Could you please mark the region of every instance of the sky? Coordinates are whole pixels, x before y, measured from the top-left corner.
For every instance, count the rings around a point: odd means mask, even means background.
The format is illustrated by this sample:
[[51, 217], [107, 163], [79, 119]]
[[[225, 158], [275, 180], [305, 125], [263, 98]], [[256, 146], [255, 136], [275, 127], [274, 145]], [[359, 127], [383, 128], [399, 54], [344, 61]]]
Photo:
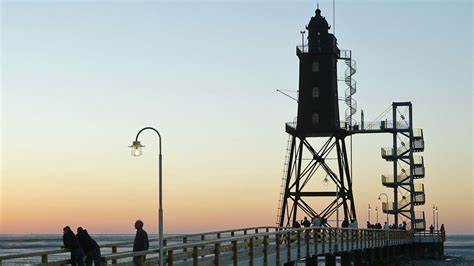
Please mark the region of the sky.
[[[132, 233], [135, 219], [142, 218], [148, 231], [157, 232], [157, 194], [158, 148], [156, 136], [151, 132], [144, 133], [140, 139], [145, 146], [143, 157], [132, 158], [128, 147], [138, 130], [145, 126], [155, 126], [163, 136], [163, 177], [165, 233], [192, 232], [259, 225], [274, 225], [287, 139], [283, 124], [296, 116], [296, 102], [274, 91], [278, 89], [296, 90], [298, 85], [298, 61], [294, 48], [301, 43], [300, 32], [314, 14], [316, 1], [251, 1], [1, 1], [1, 45], [0, 49], [1, 129], [0, 233], [60, 233], [64, 225], [83, 226], [93, 233]], [[367, 121], [375, 118], [394, 101], [412, 101], [415, 127], [424, 129], [426, 177], [423, 181], [427, 197], [426, 204], [422, 208], [430, 225], [432, 204], [438, 205], [440, 224], [445, 223], [448, 233], [474, 233], [473, 148], [473, 6], [471, 1], [336, 1], [336, 35], [340, 49], [351, 49], [357, 64], [358, 91], [355, 96], [359, 110], [363, 109]], [[380, 147], [391, 145], [391, 135], [358, 135], [353, 138], [354, 173], [353, 186], [359, 223], [363, 225], [368, 218], [367, 205], [378, 206], [377, 195], [389, 191], [381, 185], [380, 175], [390, 171], [390, 164], [380, 158]], [[332, 26], [332, 0], [319, 0], [322, 13]], [[339, 93], [345, 89], [340, 83]]]

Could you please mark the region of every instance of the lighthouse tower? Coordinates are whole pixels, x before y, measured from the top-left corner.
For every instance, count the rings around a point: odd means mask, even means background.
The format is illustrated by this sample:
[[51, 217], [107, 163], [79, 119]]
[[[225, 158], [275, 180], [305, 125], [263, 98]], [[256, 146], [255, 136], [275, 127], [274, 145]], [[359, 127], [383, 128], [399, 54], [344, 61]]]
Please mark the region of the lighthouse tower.
[[325, 18], [321, 16], [321, 10], [317, 8], [315, 16], [311, 18], [310, 22], [306, 28], [308, 32], [308, 43], [307, 47], [297, 48], [297, 55], [299, 59], [299, 84], [298, 111], [296, 133], [300, 136], [332, 136], [340, 127], [339, 118], [338, 95], [337, 84], [337, 61], [340, 53], [335, 36], [329, 32], [329, 26]]
[[[351, 134], [344, 128], [340, 128], [337, 81], [337, 64], [340, 54], [335, 36], [329, 32], [330, 27], [318, 8], [306, 28], [308, 32], [308, 44], [297, 47], [296, 52], [299, 59], [299, 88], [297, 117], [296, 122], [286, 123], [286, 131], [290, 136], [288, 146], [288, 151], [282, 183], [282, 189], [277, 218], [277, 223], [281, 226], [290, 226], [296, 221], [305, 217], [319, 220], [323, 226], [338, 226], [336, 217], [351, 223], [356, 223], [356, 215], [352, 192], [352, 184], [350, 167], [345, 142], [345, 138]], [[343, 211], [339, 217], [339, 208]]]

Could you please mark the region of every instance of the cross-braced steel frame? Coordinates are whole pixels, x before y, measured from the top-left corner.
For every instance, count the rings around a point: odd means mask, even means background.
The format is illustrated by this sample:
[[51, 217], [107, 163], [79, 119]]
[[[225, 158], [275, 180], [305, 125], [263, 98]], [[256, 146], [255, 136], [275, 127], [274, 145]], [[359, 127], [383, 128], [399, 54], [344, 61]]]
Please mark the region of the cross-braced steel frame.
[[[414, 137], [413, 133], [412, 110], [412, 104], [409, 102], [394, 102], [392, 105], [392, 113], [393, 129], [392, 133], [393, 137], [393, 141], [392, 145], [393, 155], [392, 161], [393, 167], [393, 176], [397, 177], [401, 175], [400, 171], [405, 171], [406, 173], [405, 167], [409, 168], [409, 172], [401, 176], [405, 176], [399, 180], [395, 179], [396, 180], [393, 187], [394, 211], [394, 223], [398, 225], [399, 223], [399, 215], [400, 215], [410, 220], [411, 229], [415, 230], [416, 219], [414, 208], [416, 204], [415, 198], [414, 181], [414, 145], [413, 141]], [[408, 200], [404, 195], [400, 201], [399, 199], [399, 194], [404, 192], [410, 195]], [[401, 113], [408, 113], [408, 117], [406, 117]], [[405, 108], [405, 112], [401, 109]]]
[[[279, 226], [291, 226], [297, 219], [298, 212], [301, 211], [311, 218], [317, 217], [321, 218], [322, 226], [330, 226], [329, 219], [341, 206], [343, 210], [343, 218], [350, 222], [356, 220], [356, 213], [352, 190], [352, 181], [351, 177], [350, 164], [345, 143], [345, 135], [341, 134], [336, 134], [328, 138], [318, 150], [310, 143], [306, 137], [297, 136], [292, 134], [292, 138], [290, 148], [290, 152], [287, 164], [285, 188], [279, 218]], [[317, 191], [315, 186], [311, 187], [310, 181], [317, 171], [321, 171], [337, 186], [337, 191]], [[334, 198], [325, 206], [321, 203], [323, 207], [319, 210], [317, 210], [307, 202], [306, 198]], [[332, 169], [328, 163], [329, 159], [337, 159], [337, 169]], [[309, 153], [310, 158], [303, 158], [304, 154], [304, 150]], [[335, 149], [336, 158], [328, 158], [329, 154], [334, 154]]]

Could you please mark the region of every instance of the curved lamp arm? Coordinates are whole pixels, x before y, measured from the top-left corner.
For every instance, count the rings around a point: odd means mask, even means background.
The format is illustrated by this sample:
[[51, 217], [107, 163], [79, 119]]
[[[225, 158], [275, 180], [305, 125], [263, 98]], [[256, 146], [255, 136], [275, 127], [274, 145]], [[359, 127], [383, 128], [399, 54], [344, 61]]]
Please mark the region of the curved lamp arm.
[[155, 132], [158, 136], [159, 140], [159, 153], [161, 156], [161, 151], [162, 147], [161, 142], [161, 133], [160, 135], [159, 131], [152, 127], [145, 127], [143, 128], [139, 131], [138, 132], [135, 139], [135, 142], [138, 142], [139, 135], [144, 131], [147, 130], [151, 130]]

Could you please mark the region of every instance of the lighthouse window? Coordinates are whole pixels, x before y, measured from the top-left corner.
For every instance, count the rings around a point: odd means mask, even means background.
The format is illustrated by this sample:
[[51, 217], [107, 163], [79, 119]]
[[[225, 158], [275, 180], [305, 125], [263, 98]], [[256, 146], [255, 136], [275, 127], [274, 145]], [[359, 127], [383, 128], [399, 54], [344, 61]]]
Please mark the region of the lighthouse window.
[[312, 67], [312, 71], [315, 72], [319, 72], [319, 63], [320, 62], [317, 61], [313, 62]]
[[319, 113], [313, 113], [312, 118], [312, 123], [314, 124], [318, 124], [319, 122]]
[[315, 98], [319, 98], [319, 87], [313, 87], [312, 93], [312, 97]]

